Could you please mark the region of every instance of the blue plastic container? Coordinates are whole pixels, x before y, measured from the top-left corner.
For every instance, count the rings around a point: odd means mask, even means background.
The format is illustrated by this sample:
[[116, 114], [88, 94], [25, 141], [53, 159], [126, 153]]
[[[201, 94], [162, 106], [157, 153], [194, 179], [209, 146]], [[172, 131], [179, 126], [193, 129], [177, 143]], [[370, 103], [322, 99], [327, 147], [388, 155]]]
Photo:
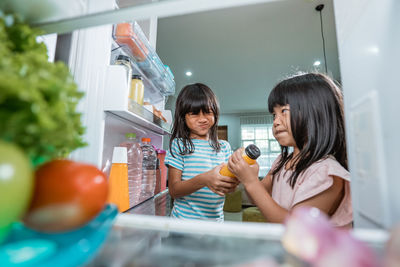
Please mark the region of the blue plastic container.
[[0, 262], [2, 267], [15, 266], [27, 267], [30, 266], [55, 266], [59, 267], [80, 266], [86, 264], [93, 259], [108, 235], [110, 231], [118, 211], [115, 205], [107, 205], [99, 215], [83, 227], [73, 231], [63, 233], [51, 234], [40, 233], [31, 229], [27, 228], [21, 223], [15, 223], [7, 239], [0, 247]]

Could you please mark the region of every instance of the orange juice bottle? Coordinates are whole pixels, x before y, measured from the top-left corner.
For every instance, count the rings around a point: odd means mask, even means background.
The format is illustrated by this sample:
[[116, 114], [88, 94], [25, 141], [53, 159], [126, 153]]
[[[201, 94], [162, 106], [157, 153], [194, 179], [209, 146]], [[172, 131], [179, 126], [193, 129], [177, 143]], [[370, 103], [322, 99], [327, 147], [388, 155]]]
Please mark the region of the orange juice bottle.
[[109, 179], [109, 185], [110, 189], [109, 191], [108, 202], [115, 204], [120, 212], [126, 211], [130, 208], [129, 203], [128, 167], [127, 162], [127, 147], [114, 147], [112, 159], [112, 164]]
[[[246, 147], [242, 156], [245, 161], [250, 165], [252, 165], [257, 162], [256, 161], [256, 160], [260, 155], [261, 154], [259, 149], [256, 145], [252, 144], [251, 144]], [[229, 176], [227, 177], [235, 178], [235, 175], [231, 173], [227, 167], [227, 165], [224, 165], [222, 169], [220, 170], [220, 174], [224, 176]]]

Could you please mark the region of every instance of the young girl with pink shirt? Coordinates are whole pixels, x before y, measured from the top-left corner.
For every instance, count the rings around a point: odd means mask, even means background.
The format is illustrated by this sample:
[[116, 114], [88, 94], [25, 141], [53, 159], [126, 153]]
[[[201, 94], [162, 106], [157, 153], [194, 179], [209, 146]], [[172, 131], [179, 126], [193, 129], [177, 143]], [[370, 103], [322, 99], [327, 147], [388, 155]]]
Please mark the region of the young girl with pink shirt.
[[249, 196], [258, 207], [268, 222], [282, 223], [292, 209], [301, 206], [312, 206], [318, 208], [329, 216], [333, 225], [339, 227], [352, 227], [352, 211], [350, 191], [350, 176], [348, 170], [346, 150], [342, 92], [328, 76], [317, 73], [309, 73], [295, 76], [278, 83], [271, 92], [268, 99], [268, 107], [273, 116], [273, 135], [281, 146], [281, 154], [275, 161], [266, 177], [261, 182], [258, 178], [259, 165], [255, 164], [250, 166], [242, 158], [242, 149], [237, 150], [230, 158], [228, 162], [228, 167], [243, 184]]

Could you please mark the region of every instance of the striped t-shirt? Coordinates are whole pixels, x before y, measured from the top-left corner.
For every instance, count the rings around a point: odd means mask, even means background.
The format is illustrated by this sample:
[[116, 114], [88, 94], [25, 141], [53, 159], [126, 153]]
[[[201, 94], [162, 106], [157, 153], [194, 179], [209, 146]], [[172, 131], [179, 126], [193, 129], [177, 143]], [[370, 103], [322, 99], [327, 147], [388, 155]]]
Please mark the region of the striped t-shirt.
[[[228, 161], [229, 157], [232, 153], [230, 145], [227, 141], [219, 140], [221, 148], [220, 152], [214, 151], [207, 140], [193, 139], [192, 140], [194, 147], [194, 153], [183, 155], [179, 154], [178, 142], [180, 143], [180, 147], [183, 148], [183, 141], [176, 139], [174, 139], [171, 145], [171, 150], [174, 156], [173, 158], [169, 149], [167, 152], [165, 163], [168, 167], [173, 167], [182, 171], [182, 181], [189, 180], [197, 175], [208, 171], [222, 163]], [[184, 219], [203, 219], [220, 221], [224, 220], [223, 208], [225, 197], [212, 192], [208, 187], [204, 187], [189, 195], [178, 198], [174, 200], [174, 205], [171, 214], [172, 217]]]

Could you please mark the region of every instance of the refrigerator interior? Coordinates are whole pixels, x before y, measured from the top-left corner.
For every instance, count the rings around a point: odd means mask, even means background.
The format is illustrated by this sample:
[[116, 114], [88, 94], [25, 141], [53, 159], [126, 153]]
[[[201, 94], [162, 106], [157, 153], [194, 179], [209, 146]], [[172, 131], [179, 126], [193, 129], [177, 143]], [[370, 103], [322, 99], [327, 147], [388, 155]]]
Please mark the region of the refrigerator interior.
[[[400, 140], [397, 136], [399, 124], [395, 117], [399, 110], [398, 100], [400, 96], [397, 78], [398, 61], [400, 57], [400, 17], [395, 13], [400, 7], [400, 2], [396, 0], [374, 0], [363, 3], [357, 0], [334, 0], [342, 78], [345, 100], [346, 122], [348, 131], [347, 137], [350, 167], [353, 178], [352, 193], [354, 204], [356, 229], [362, 227], [387, 229], [400, 221], [400, 204], [398, 190], [400, 186], [397, 167], [399, 160]], [[92, 266], [168, 266], [170, 260], [176, 265], [194, 262], [199, 266], [243, 265], [255, 260], [265, 263], [275, 262], [282, 263], [291, 262], [295, 266], [307, 266], [285, 252], [277, 238], [265, 235], [261, 229], [252, 224], [235, 224], [231, 226], [243, 235], [216, 233], [211, 234], [196, 224], [197, 232], [185, 232], [176, 228], [172, 230], [166, 227], [171, 224], [165, 224], [163, 229], [149, 224], [147, 228], [143, 225], [148, 222], [148, 218], [138, 216], [135, 222], [121, 215], [115, 224], [100, 255], [92, 262]], [[157, 147], [162, 148], [165, 131], [156, 127], [150, 130], [152, 126], [133, 123], [129, 118], [115, 112], [104, 111], [104, 92], [113, 88], [106, 88], [107, 68], [111, 58], [112, 38], [111, 40], [112, 25], [106, 25], [77, 31], [69, 35], [69, 56], [67, 60], [76, 81], [86, 96], [79, 108], [84, 114], [84, 122], [87, 128], [85, 139], [89, 142], [89, 146], [73, 154], [72, 159], [90, 162], [102, 168], [111, 157], [113, 147], [122, 142], [126, 132], [139, 133], [139, 137], [150, 137]], [[99, 1], [98, 10], [113, 9], [115, 5]], [[244, 237], [252, 231], [257, 232], [258, 237]], [[382, 249], [383, 243], [375, 243], [378, 250]], [[157, 223], [162, 224], [164, 220], [157, 217]]]

